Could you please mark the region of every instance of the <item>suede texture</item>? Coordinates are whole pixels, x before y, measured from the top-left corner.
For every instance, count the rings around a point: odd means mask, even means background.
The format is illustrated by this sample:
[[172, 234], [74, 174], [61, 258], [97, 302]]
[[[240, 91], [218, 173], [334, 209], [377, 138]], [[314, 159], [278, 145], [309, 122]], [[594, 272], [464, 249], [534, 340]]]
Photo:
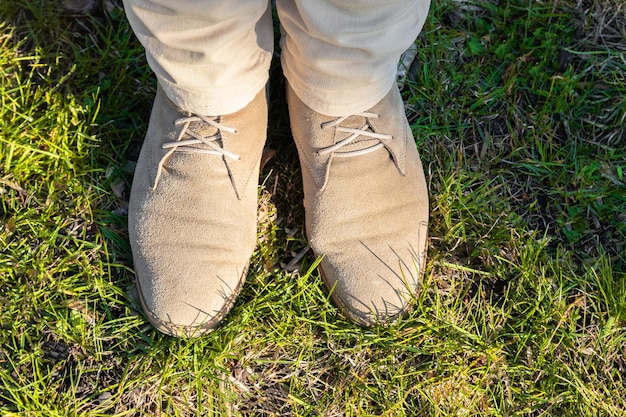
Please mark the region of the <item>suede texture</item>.
[[[241, 157], [237, 161], [221, 155], [188, 153], [161, 148], [164, 143], [176, 141], [183, 127], [174, 125], [176, 120], [191, 115], [175, 107], [159, 86], [152, 111], [148, 131], [139, 157], [131, 191], [129, 207], [129, 233], [140, 299], [147, 317], [158, 330], [171, 335], [199, 336], [216, 327], [232, 307], [245, 278], [249, 261], [256, 245], [256, 221], [259, 166], [266, 136], [267, 120], [267, 103], [264, 89], [259, 92], [251, 103], [238, 112], [214, 119], [219, 123], [237, 130], [234, 134], [220, 129], [221, 139], [214, 144]], [[204, 122], [191, 122], [189, 129], [205, 137], [217, 134], [218, 129]], [[169, 153], [161, 168], [158, 163]]]
[[[364, 127], [373, 132], [391, 135], [391, 139], [382, 140], [361, 136], [338, 151], [323, 155], [319, 151], [340, 141], [350, 135], [326, 124], [336, 118], [317, 113], [306, 106], [289, 86], [287, 92], [292, 132], [298, 149], [302, 170], [307, 237], [315, 254], [323, 257], [320, 265], [324, 280], [335, 302], [351, 320], [363, 325], [371, 325], [394, 320], [409, 309], [411, 299], [418, 291], [425, 264], [429, 210], [426, 180], [418, 152], [405, 115], [403, 103], [396, 85], [369, 111], [380, 117], [350, 116], [339, 126], [357, 128]], [[358, 151], [372, 146], [381, 141], [384, 146], [372, 152], [350, 157], [340, 157], [338, 152]]]

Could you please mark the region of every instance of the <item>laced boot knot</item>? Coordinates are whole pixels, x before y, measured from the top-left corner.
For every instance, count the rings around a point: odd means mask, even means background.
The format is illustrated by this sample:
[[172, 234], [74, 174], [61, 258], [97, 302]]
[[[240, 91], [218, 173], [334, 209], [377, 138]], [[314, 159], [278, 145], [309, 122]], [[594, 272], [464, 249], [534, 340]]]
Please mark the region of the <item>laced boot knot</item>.
[[[221, 131], [225, 131], [233, 134], [238, 133], [236, 129], [217, 122], [218, 117], [210, 117], [193, 115], [175, 120], [174, 124], [182, 127], [176, 141], [163, 143], [162, 148], [170, 150], [161, 158], [158, 165], [156, 177], [154, 181], [153, 190], [157, 187], [164, 165], [171, 155], [175, 152], [216, 155], [235, 160], [239, 160], [240, 156], [225, 149], [219, 146], [216, 142], [222, 139]], [[192, 127], [192, 123], [203, 125], [208, 125], [216, 128], [216, 133], [208, 136], [202, 134]]]

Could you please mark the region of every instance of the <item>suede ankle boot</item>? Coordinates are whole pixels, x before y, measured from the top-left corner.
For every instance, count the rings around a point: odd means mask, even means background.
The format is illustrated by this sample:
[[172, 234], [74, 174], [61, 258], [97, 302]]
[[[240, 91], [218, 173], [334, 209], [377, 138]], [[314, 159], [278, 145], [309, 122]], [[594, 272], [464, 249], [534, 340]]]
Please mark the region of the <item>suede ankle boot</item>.
[[409, 310], [411, 300], [418, 290], [425, 265], [429, 209], [427, 187], [420, 158], [404, 112], [403, 102], [396, 85], [376, 106], [366, 112], [339, 118], [322, 115], [307, 107], [289, 86], [287, 93], [292, 132], [297, 146], [302, 169], [307, 238], [315, 254], [323, 258], [320, 265], [323, 278], [334, 301], [351, 321], [367, 326], [392, 321]]
[[129, 232], [140, 302], [149, 321], [160, 331], [175, 336], [201, 336], [216, 327], [232, 307], [246, 276], [249, 260], [256, 245], [257, 194], [259, 167], [266, 136], [267, 108], [265, 90], [260, 91], [251, 103], [236, 113], [215, 117], [193, 115], [176, 107], [159, 87], [155, 100], [146, 137], [138, 161], [132, 186], [129, 207]]

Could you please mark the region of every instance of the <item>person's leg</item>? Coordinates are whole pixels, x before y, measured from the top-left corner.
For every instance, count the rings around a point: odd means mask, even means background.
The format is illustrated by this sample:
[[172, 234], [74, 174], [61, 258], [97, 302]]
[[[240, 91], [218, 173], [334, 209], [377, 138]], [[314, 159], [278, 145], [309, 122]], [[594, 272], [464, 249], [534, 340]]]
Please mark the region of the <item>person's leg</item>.
[[267, 108], [265, 89], [272, 52], [272, 24], [267, 1], [165, 1], [125, 0], [125, 7], [134, 31], [146, 49], [149, 64], [158, 77], [158, 88], [146, 136], [135, 171], [129, 205], [129, 233], [140, 301], [147, 317], [158, 330], [171, 335], [199, 336], [216, 327], [230, 310], [243, 283], [256, 241], [257, 190], [260, 160], [266, 136]]
[[277, 3], [283, 31], [282, 65], [288, 81], [288, 99], [292, 130], [300, 156], [304, 187], [307, 237], [315, 253], [322, 256], [321, 271], [335, 301], [349, 318], [361, 324], [370, 325], [395, 319], [409, 309], [411, 299], [418, 290], [425, 263], [428, 217], [428, 195], [424, 173], [396, 83], [397, 64], [401, 54], [415, 40], [426, 18], [430, 1], [327, 0], [312, 2], [292, 0]]
[[125, 11], [133, 30], [145, 49], [148, 62], [168, 98], [181, 108], [192, 113], [206, 115], [217, 115], [234, 113], [252, 101], [258, 91], [265, 86], [273, 51], [273, 30], [268, 0], [210, 0], [196, 1], [188, 0], [178, 1], [156, 0], [124, 0]]
[[397, 67], [400, 56], [415, 40], [420, 32], [427, 16], [430, 0], [322, 0], [313, 2], [300, 0], [278, 0], [277, 7], [283, 31], [281, 58], [284, 73], [292, 89], [305, 104], [317, 112], [332, 116], [340, 116], [366, 110], [372, 107], [384, 97], [395, 82]]

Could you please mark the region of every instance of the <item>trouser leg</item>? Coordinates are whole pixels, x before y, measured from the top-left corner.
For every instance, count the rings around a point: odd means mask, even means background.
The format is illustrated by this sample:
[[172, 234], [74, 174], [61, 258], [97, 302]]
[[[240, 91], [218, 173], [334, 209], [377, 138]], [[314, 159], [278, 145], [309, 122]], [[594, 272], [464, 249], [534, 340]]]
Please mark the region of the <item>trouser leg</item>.
[[315, 0], [278, 0], [277, 5], [283, 31], [282, 46], [282, 66], [290, 85], [301, 100], [312, 109], [320, 113], [332, 116], [341, 116], [365, 110], [379, 102], [388, 92], [395, 81], [397, 66], [401, 54], [414, 42], [422, 27], [427, 16], [430, 0]]
[[232, 114], [246, 106], [266, 83], [273, 50], [273, 30], [268, 0], [206, 0], [202, 1], [124, 0], [127, 17], [136, 35], [145, 49], [149, 65], [156, 75], [160, 84], [169, 98], [178, 106], [185, 110], [204, 115]]

